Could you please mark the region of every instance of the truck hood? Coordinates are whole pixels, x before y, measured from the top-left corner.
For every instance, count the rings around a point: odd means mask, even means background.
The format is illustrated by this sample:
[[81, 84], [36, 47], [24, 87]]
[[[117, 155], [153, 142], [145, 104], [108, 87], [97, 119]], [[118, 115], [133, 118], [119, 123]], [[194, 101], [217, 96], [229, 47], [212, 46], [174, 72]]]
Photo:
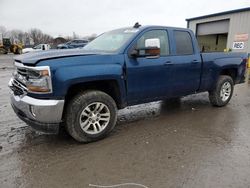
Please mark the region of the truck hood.
[[88, 55], [103, 54], [99, 52], [92, 52], [85, 51], [82, 49], [66, 49], [64, 50], [58, 50], [40, 51], [39, 52], [33, 51], [32, 53], [28, 53], [20, 55], [14, 58], [15, 61], [22, 63], [26, 65], [30, 65], [30, 66], [34, 65], [43, 60], [59, 58], [77, 56], [84, 56]]

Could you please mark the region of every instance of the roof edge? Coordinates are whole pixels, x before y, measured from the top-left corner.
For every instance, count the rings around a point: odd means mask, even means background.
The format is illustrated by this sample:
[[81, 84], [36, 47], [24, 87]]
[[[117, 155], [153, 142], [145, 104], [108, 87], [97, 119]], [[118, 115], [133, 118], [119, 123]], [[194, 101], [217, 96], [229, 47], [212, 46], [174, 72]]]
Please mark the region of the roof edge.
[[244, 8], [232, 10], [222, 12], [210, 14], [197, 17], [189, 18], [186, 19], [186, 21], [190, 21], [199, 19], [203, 19], [211, 17], [224, 15], [229, 14], [241, 12], [250, 11], [250, 7], [245, 7], [247, 8]]

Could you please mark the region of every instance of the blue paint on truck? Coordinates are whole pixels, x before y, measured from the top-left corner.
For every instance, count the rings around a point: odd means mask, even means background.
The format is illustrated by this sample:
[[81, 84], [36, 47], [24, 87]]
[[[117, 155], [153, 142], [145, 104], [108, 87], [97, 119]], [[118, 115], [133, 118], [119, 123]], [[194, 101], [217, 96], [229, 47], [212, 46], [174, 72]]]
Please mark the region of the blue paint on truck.
[[[221, 75], [226, 75], [231, 77], [234, 84], [244, 83], [245, 78], [247, 54], [243, 53], [200, 53], [196, 39], [192, 31], [187, 29], [157, 26], [144, 26], [137, 28], [125, 28], [112, 31], [113, 35], [102, 36], [104, 39], [117, 40], [121, 44], [117, 49], [113, 49], [112, 45], [116, 46], [116, 41], [108, 46], [104, 46], [109, 50], [97, 49], [93, 48], [104, 45], [97, 39], [87, 45], [83, 49], [65, 50], [58, 50], [27, 54], [16, 57], [15, 61], [17, 65], [28, 69], [38, 67], [49, 67], [51, 83], [49, 92], [36, 91], [30, 92], [26, 84], [22, 83], [15, 78], [13, 80], [24, 86], [24, 90], [22, 95], [35, 99], [43, 101], [49, 100], [58, 101], [63, 101], [59, 117], [60, 121], [54, 122], [41, 122], [40, 129], [42, 126], [49, 127], [51, 123], [58, 124], [64, 121], [65, 111], [68, 102], [78, 93], [89, 89], [100, 90], [111, 96], [114, 100], [118, 108], [123, 108], [127, 106], [169, 98], [185, 96], [190, 94], [208, 91], [209, 92], [214, 91], [218, 84], [218, 81]], [[137, 48], [140, 42], [144, 45], [143, 38], [151, 38], [160, 40], [160, 50], [159, 54], [155, 56], [149, 55], [137, 55], [141, 52], [155, 49], [150, 47], [140, 51]], [[15, 100], [12, 100], [12, 105], [18, 115], [28, 123], [33, 125], [36, 121], [36, 117], [30, 116], [22, 112], [22, 109], [15, 105]], [[10, 83], [11, 87], [15, 95], [15, 84]], [[121, 35], [125, 38], [120, 41]], [[134, 55], [135, 50], [138, 54]]]

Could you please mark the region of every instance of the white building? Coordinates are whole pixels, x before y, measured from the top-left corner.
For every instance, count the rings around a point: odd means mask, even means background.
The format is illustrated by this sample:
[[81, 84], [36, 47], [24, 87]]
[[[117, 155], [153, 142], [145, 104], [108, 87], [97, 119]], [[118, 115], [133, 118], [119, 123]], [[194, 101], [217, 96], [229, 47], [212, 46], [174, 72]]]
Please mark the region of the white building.
[[240, 9], [207, 15], [191, 18], [186, 19], [187, 23], [187, 27], [191, 29], [195, 34], [198, 40], [199, 45], [201, 50], [206, 52], [207, 51], [221, 51], [228, 50], [236, 52], [248, 52], [250, 55], [250, 39], [249, 41], [250, 33], [250, 7], [246, 8]]

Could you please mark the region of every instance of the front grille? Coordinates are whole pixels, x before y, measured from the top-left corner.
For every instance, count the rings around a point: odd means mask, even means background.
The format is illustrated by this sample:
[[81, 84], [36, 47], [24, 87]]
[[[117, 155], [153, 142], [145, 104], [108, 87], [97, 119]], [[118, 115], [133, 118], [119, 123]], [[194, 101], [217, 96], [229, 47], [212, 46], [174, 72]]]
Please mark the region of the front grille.
[[24, 94], [23, 90], [22, 90], [19, 88], [15, 86], [10, 86], [10, 89], [13, 91], [14, 95], [18, 95], [19, 96]]
[[17, 68], [17, 73], [21, 75], [26, 77], [28, 73], [27, 69], [19, 68]]
[[13, 74], [14, 81], [16, 86], [17, 85], [22, 88], [26, 88], [26, 85], [25, 85], [28, 79], [28, 75], [29, 77], [28, 73], [29, 73], [27, 69], [20, 67], [16, 67], [16, 69], [14, 73]]
[[18, 96], [25, 94], [27, 92], [27, 88], [20, 82], [14, 79], [13, 79], [11, 84], [10, 87], [12, 91], [13, 91], [15, 95], [20, 95]]
[[16, 68], [13, 74], [13, 78], [11, 80], [9, 84], [10, 89], [12, 90], [15, 95], [19, 95], [19, 96], [27, 93], [28, 90], [27, 89], [26, 84], [28, 79], [29, 73], [28, 69], [21, 64], [22, 63], [15, 62], [15, 68]]

